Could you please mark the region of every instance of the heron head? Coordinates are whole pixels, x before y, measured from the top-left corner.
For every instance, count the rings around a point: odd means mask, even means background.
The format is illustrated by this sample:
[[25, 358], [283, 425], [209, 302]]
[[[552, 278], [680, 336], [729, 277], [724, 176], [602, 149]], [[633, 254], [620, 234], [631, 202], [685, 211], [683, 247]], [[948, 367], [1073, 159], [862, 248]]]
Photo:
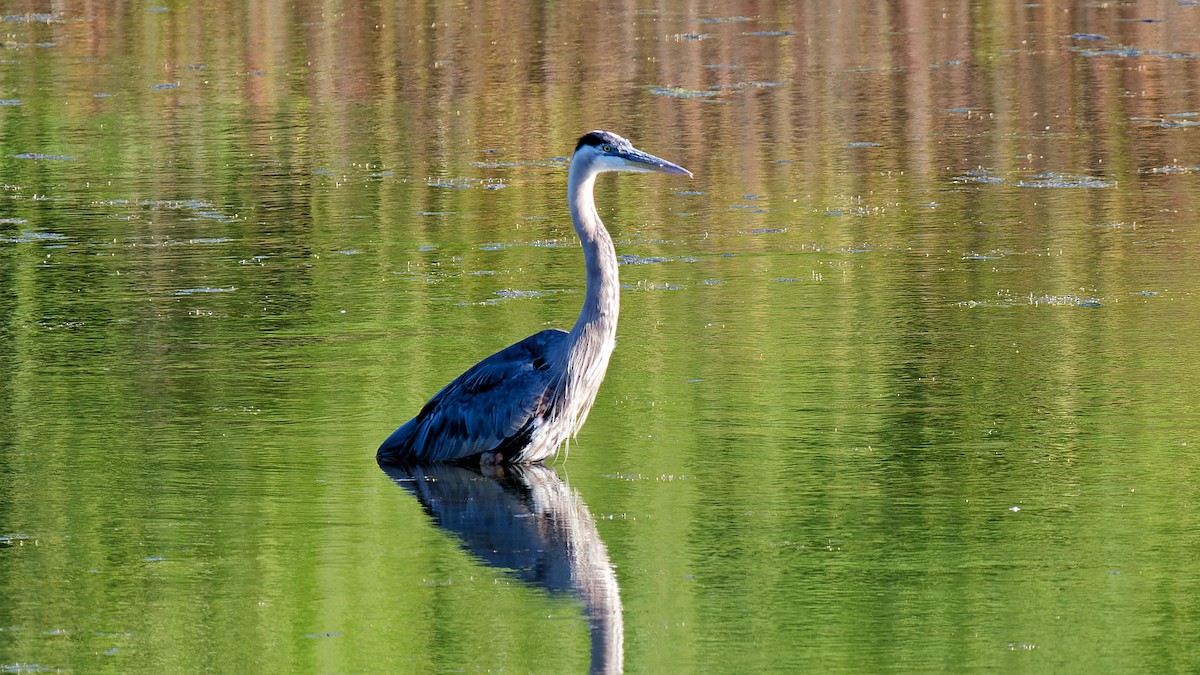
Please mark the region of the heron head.
[[597, 130], [583, 135], [578, 141], [573, 161], [585, 160], [595, 171], [656, 172], [692, 176], [691, 172], [675, 164], [635, 148], [628, 140], [612, 132]]

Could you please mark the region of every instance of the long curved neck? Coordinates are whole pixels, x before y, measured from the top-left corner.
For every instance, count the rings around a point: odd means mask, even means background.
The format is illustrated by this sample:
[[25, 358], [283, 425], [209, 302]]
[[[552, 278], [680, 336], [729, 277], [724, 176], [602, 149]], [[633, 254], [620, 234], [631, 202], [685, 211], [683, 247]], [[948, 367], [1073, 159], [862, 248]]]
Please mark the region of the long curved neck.
[[596, 173], [572, 163], [568, 181], [568, 197], [572, 219], [584, 252], [586, 273], [586, 292], [580, 316], [571, 332], [572, 342], [587, 339], [598, 339], [611, 349], [615, 336], [619, 307], [618, 263], [613, 243], [596, 210], [593, 193]]

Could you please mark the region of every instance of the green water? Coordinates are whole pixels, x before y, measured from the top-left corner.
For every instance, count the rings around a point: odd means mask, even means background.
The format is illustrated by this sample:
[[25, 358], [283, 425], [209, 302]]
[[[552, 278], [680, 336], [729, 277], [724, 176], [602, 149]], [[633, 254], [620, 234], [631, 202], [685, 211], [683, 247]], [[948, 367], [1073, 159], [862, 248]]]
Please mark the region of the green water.
[[[1199, 8], [1186, 3], [580, 3], [195, 2], [13, 3], [0, 11], [0, 667], [5, 672], [587, 672], [602, 624], [617, 628], [626, 672], [1196, 672], [1200, 647], [1200, 272]], [[662, 175], [602, 177], [596, 197], [625, 263], [618, 347], [588, 423], [550, 475], [460, 476], [429, 482], [384, 474], [374, 462], [374, 447], [442, 385], [479, 359], [542, 328], [572, 325], [582, 299], [582, 258], [565, 207], [566, 160], [578, 135], [606, 127], [695, 172], [694, 180]], [[585, 582], [610, 577], [620, 597], [591, 598]], [[507, 535], [526, 518], [546, 526]]]

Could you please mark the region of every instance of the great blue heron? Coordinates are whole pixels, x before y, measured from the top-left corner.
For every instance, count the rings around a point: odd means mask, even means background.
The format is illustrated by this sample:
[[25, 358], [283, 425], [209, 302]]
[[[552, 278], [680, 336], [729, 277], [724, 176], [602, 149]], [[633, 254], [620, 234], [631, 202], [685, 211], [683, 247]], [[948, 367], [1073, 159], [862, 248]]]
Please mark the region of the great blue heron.
[[435, 394], [415, 417], [396, 429], [379, 447], [376, 458], [381, 462], [410, 463], [479, 459], [485, 463], [534, 463], [554, 455], [563, 442], [578, 432], [584, 422], [603, 379], [615, 341], [619, 304], [618, 262], [612, 241], [596, 210], [593, 193], [596, 176], [607, 171], [650, 172], [691, 175], [686, 169], [637, 149], [619, 134], [594, 130], [579, 138], [568, 172], [568, 201], [574, 226], [582, 245], [586, 270], [586, 290], [579, 318], [569, 333], [556, 329], [543, 330], [484, 359]]

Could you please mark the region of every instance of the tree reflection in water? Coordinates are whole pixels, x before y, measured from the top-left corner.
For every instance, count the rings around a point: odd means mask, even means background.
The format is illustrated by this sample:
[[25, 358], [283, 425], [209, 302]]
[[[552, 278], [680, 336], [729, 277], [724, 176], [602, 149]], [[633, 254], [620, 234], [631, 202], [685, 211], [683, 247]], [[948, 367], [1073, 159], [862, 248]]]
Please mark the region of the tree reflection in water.
[[422, 506], [438, 526], [456, 535], [468, 551], [492, 566], [513, 571], [518, 578], [552, 592], [573, 592], [583, 601], [591, 633], [591, 672], [596, 673], [618, 673], [623, 671], [623, 616], [618, 584], [606, 550], [588, 508], [578, 494], [551, 469], [542, 465], [522, 465], [469, 468], [446, 463], [414, 466], [382, 465], [383, 470], [399, 485], [417, 497]]

